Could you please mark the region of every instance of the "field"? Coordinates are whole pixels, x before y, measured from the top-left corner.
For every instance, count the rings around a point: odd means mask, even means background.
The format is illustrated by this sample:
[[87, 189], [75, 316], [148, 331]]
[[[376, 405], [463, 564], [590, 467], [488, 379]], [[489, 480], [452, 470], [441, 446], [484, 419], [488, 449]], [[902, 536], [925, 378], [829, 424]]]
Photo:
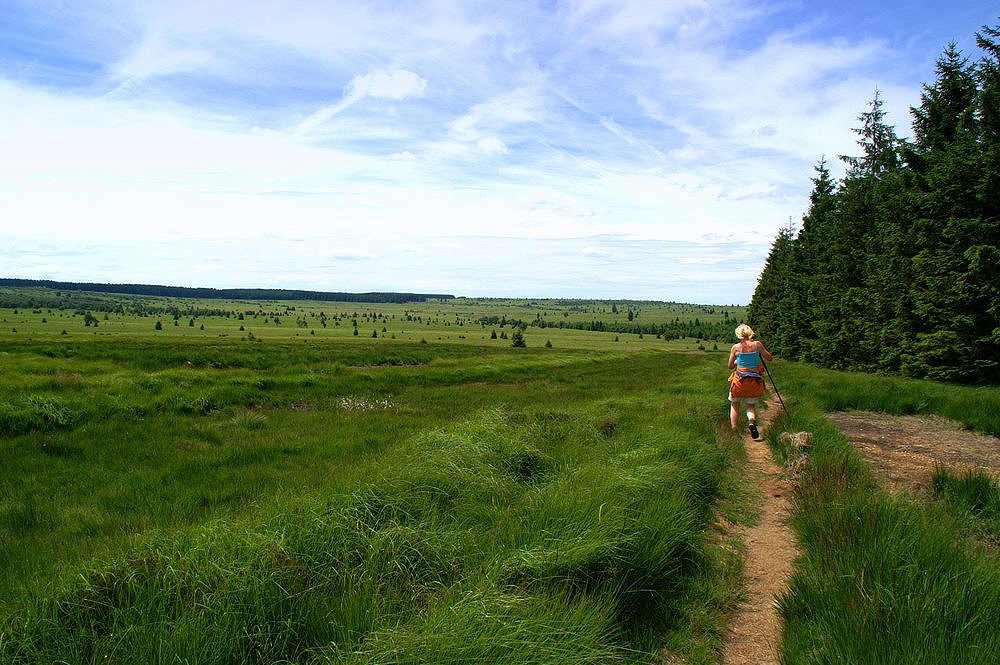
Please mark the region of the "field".
[[518, 300], [458, 298], [407, 303], [349, 303], [293, 301], [235, 301], [154, 297], [0, 287], [0, 334], [36, 336], [58, 335], [137, 336], [262, 340], [367, 338], [401, 342], [509, 345], [509, 337], [515, 327], [522, 328], [528, 345], [558, 344], [561, 348], [606, 349], [609, 341], [631, 350], [646, 348], [695, 349], [704, 342], [728, 341], [732, 330], [745, 314], [745, 308], [637, 301]]
[[[737, 525], [756, 518], [740, 437], [728, 429], [725, 389], [727, 340], [710, 339], [711, 325], [734, 327], [743, 310], [659, 303], [455, 300], [379, 305], [285, 302], [217, 302], [12, 290], [0, 296], [21, 298], [0, 311], [0, 658], [3, 662], [246, 663], [507, 663], [717, 662], [728, 614], [740, 597], [740, 545], [715, 527], [720, 515]], [[873, 487], [863, 463], [823, 420], [823, 409], [854, 407], [946, 414], [982, 431], [1000, 431], [998, 392], [832, 373], [776, 361], [773, 369], [791, 409], [779, 426], [817, 431], [815, 463], [796, 518], [808, 551], [782, 607], [789, 627], [784, 649], [788, 662], [911, 662], [914, 626], [924, 631], [921, 662], [992, 662], [1000, 650], [990, 619], [1000, 608], [1000, 573], [989, 540], [996, 527], [989, 513], [941, 519], [956, 512], [943, 499], [911, 502], [887, 497]], [[696, 325], [703, 338], [621, 331], [634, 323]], [[841, 630], [850, 646], [884, 644], [889, 651], [869, 661], [829, 644]], [[905, 608], [889, 639], [869, 615]], [[859, 566], [878, 587], [833, 588], [827, 578], [855, 580]], [[867, 542], [895, 552], [904, 563], [868, 561]], [[605, 330], [558, 327], [561, 320]], [[523, 332], [525, 348], [513, 347], [516, 332]], [[854, 529], [854, 514], [872, 516]], [[919, 573], [933, 560], [934, 576]]]

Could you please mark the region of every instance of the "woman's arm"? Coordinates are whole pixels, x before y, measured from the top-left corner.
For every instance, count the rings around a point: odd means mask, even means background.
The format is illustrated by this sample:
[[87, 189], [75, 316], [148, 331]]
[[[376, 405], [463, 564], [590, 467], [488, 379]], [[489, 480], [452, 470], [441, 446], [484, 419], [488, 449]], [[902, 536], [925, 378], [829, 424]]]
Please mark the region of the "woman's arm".
[[762, 342], [758, 342], [758, 350], [763, 358], [767, 361], [771, 361], [773, 358], [772, 354], [766, 349]]
[[738, 344], [734, 344], [731, 349], [731, 351], [728, 363], [728, 369], [735, 369], [736, 366], [735, 359], [738, 348]]

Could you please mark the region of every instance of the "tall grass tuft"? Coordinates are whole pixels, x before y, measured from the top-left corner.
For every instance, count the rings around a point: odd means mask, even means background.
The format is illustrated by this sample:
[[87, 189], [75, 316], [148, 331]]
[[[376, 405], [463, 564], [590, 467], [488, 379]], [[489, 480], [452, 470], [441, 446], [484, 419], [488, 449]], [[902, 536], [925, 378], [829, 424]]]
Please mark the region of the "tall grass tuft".
[[40, 395], [29, 395], [13, 402], [0, 402], [0, 436], [15, 436], [34, 431], [69, 428], [77, 421], [79, 414], [57, 398]]
[[682, 619], [691, 580], [709, 568], [705, 537], [726, 459], [700, 416], [666, 411], [674, 425], [667, 429], [647, 425], [648, 403], [642, 400], [559, 411], [486, 410], [404, 441], [353, 492], [337, 496], [313, 495], [255, 525], [248, 517], [167, 534], [83, 575], [57, 593], [27, 600], [17, 620], [1, 626], [0, 658], [13, 663], [47, 662], [59, 658], [73, 662], [328, 663], [492, 662], [497, 663], [591, 663], [649, 659], [667, 631]]
[[318, 651], [313, 662], [358, 664], [483, 663], [522, 665], [559, 663], [584, 665], [620, 662], [625, 659], [622, 650], [613, 646], [617, 641], [617, 630], [606, 606], [601, 603], [556, 595], [546, 597], [498, 591], [483, 592], [454, 589], [448, 592], [423, 615], [415, 621], [375, 632], [346, 657]]
[[992, 663], [1000, 652], [1000, 638], [995, 621], [1000, 614], [1000, 571], [993, 560], [976, 558], [954, 543], [953, 530], [942, 524], [942, 514], [879, 494], [867, 495], [853, 494], [841, 502], [812, 506], [809, 519], [818, 525], [807, 534], [808, 547], [787, 593], [779, 603], [786, 626], [783, 651], [786, 662], [805, 663]]
[[981, 532], [985, 539], [1000, 545], [1000, 484], [982, 469], [970, 469], [960, 474], [955, 473], [944, 467], [938, 467], [932, 476], [931, 489], [933, 495], [961, 517], [971, 517], [974, 521], [971, 528], [975, 532]]

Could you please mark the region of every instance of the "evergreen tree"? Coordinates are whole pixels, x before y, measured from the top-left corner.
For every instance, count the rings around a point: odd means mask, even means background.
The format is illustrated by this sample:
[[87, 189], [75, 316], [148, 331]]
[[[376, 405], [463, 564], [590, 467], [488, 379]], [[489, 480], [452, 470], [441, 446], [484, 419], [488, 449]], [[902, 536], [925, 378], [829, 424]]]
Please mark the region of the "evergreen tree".
[[937, 62], [937, 81], [932, 85], [924, 85], [920, 106], [911, 110], [916, 149], [923, 154], [938, 149], [945, 149], [954, 143], [962, 133], [967, 133], [972, 130], [974, 105], [977, 93], [974, 71], [969, 67], [967, 59], [962, 56], [955, 43], [950, 43], [945, 52]]
[[810, 206], [802, 221], [802, 227], [793, 246], [791, 283], [789, 287], [790, 313], [786, 319], [791, 325], [780, 352], [790, 358], [815, 361], [822, 353], [822, 338], [820, 332], [826, 319], [825, 311], [829, 311], [836, 299], [836, 289], [831, 279], [835, 262], [829, 250], [837, 203], [836, 194], [837, 184], [831, 175], [824, 156], [814, 168], [816, 175], [812, 180], [814, 188], [810, 196]]
[[875, 365], [873, 354], [880, 344], [878, 330], [884, 322], [884, 297], [873, 307], [873, 287], [881, 286], [881, 279], [892, 273], [879, 263], [886, 255], [886, 245], [893, 242], [898, 235], [884, 206], [886, 190], [892, 186], [887, 179], [895, 174], [900, 164], [899, 155], [901, 144], [893, 128], [888, 125], [880, 93], [876, 90], [870, 109], [859, 116], [861, 127], [854, 129], [864, 153], [861, 157], [840, 156], [849, 168], [839, 191], [832, 233], [828, 239], [832, 262], [828, 273], [835, 288], [834, 300], [824, 303], [831, 306], [822, 313], [818, 323], [822, 328], [814, 350], [833, 368], [873, 369]]
[[977, 133], [980, 144], [984, 150], [984, 170], [979, 197], [984, 206], [984, 213], [987, 218], [994, 219], [1000, 214], [1000, 27], [986, 27], [976, 36], [977, 45], [985, 54], [978, 64], [976, 75], [979, 87], [979, 92], [976, 102]]
[[973, 67], [951, 43], [937, 62], [935, 81], [924, 86], [919, 107], [911, 109], [914, 142], [901, 141], [888, 123], [879, 91], [856, 129], [861, 156], [840, 156], [848, 168], [843, 182], [834, 183], [823, 159], [817, 166], [809, 209], [795, 238], [790, 225], [776, 239], [748, 309], [749, 320], [778, 354], [835, 368], [890, 372], [950, 381], [1000, 383], [1000, 29], [985, 27], [976, 39], [985, 56]]
[[772, 351], [785, 355], [784, 350], [776, 341], [781, 336], [779, 312], [783, 308], [782, 304], [787, 295], [789, 260], [791, 254], [792, 236], [790, 228], [781, 228], [772, 246], [764, 268], [759, 279], [751, 302], [747, 310], [747, 319], [759, 338], [769, 340], [773, 347]]
[[1000, 367], [1000, 26], [992, 27], [986, 26], [976, 36], [978, 45], [985, 54], [979, 63], [977, 74], [980, 90], [976, 105], [979, 122], [978, 131], [979, 145], [983, 147], [981, 179], [978, 198], [981, 208], [980, 224], [977, 230], [976, 243], [967, 250], [968, 272], [963, 282], [967, 296], [974, 305], [979, 307], [976, 323], [979, 365], [978, 371], [995, 373]]
[[858, 157], [842, 155], [840, 157], [848, 166], [847, 179], [855, 179], [879, 176], [898, 167], [900, 143], [893, 128], [886, 123], [886, 114], [880, 92], [876, 89], [870, 109], [859, 116], [862, 126], [854, 130], [859, 136], [857, 143], [865, 153]]
[[937, 78], [933, 86], [926, 86], [920, 108], [913, 110], [916, 141], [912, 185], [916, 220], [912, 286], [912, 346], [904, 352], [903, 372], [944, 380], [973, 381], [986, 369], [997, 368], [996, 345], [990, 340], [998, 318], [988, 312], [996, 302], [996, 251], [998, 240], [996, 219], [991, 220], [988, 211], [991, 202], [982, 198], [982, 192], [989, 189], [989, 142], [981, 140], [989, 133], [985, 125], [976, 121], [976, 109], [989, 85], [982, 73], [990, 68], [986, 62], [979, 69], [984, 91], [976, 89], [976, 72], [951, 44], [937, 65]]

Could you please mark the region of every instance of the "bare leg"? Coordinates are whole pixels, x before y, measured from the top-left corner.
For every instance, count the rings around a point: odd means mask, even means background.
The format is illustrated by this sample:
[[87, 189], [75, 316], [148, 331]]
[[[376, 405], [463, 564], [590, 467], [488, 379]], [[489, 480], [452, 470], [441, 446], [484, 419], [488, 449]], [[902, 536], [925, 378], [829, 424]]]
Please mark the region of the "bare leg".
[[739, 402], [735, 401], [731, 401], [731, 407], [730, 411], [731, 427], [736, 430], [738, 424], [739, 418]]
[[747, 427], [752, 439], [756, 441], [760, 439], [759, 431], [756, 426], [756, 405], [748, 403], [746, 406], [747, 415], [749, 423]]

